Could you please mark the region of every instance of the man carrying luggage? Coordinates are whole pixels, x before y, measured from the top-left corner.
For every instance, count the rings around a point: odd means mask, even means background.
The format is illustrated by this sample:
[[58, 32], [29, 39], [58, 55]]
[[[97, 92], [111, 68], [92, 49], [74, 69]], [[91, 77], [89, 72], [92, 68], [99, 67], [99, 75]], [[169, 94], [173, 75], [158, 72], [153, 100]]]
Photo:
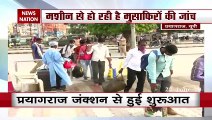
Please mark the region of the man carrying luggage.
[[129, 91], [131, 88], [133, 84], [136, 79], [136, 75], [137, 76], [138, 82], [137, 81], [137, 86], [135, 92], [141, 93], [142, 91], [143, 93], [144, 82], [145, 84], [146, 73], [143, 69], [142, 71], [140, 67], [141, 61], [141, 57], [145, 54], [146, 44], [147, 44], [146, 41], [142, 40], [143, 41], [138, 41], [138, 47], [135, 48], [130, 50], [129, 51], [127, 54], [125, 61], [122, 68], [119, 71], [119, 73], [122, 73], [123, 69], [127, 67], [127, 84], [124, 90], [124, 92], [129, 92]]
[[[150, 53], [148, 57], [148, 64], [146, 68], [147, 72], [147, 78], [149, 83], [150, 83], [152, 93], [153, 92], [160, 92], [162, 93], [169, 92], [169, 89], [171, 85], [171, 76], [173, 73], [173, 61], [174, 59], [172, 55], [176, 54], [178, 52], [178, 48], [175, 45], [171, 44], [170, 44], [157, 50], [157, 55], [153, 52]], [[145, 112], [145, 116], [154, 116], [158, 113], [160, 114], [161, 112], [161, 117], [164, 112], [162, 108], [157, 107], [159, 108], [151, 107], [153, 108], [147, 108]], [[177, 114], [173, 109], [169, 108], [168, 107], [166, 112], [166, 110], [164, 111], [171, 115], [175, 115]], [[163, 116], [167, 116], [167, 114], [164, 114]]]
[[[103, 38], [99, 38], [98, 40], [98, 44], [93, 45], [91, 48], [87, 49], [87, 54], [93, 54], [92, 57], [91, 62], [93, 73], [93, 79], [96, 86], [101, 86], [104, 81], [105, 81], [104, 77], [105, 67], [105, 59], [107, 59], [109, 63], [110, 69], [111, 67], [111, 58], [109, 54], [109, 50], [108, 47], [103, 44], [105, 40]], [[98, 76], [99, 74], [99, 78]]]
[[[61, 55], [57, 49], [58, 45], [58, 42], [54, 41], [50, 42], [49, 44], [51, 48], [47, 50], [43, 56], [43, 60], [44, 64], [48, 65], [50, 76], [50, 81], [51, 87], [55, 87], [55, 86], [59, 87], [61, 86], [68, 85], [68, 86], [72, 85], [72, 82], [69, 76], [63, 66], [64, 60], [64, 59]], [[56, 83], [56, 78], [59, 77], [61, 78], [61, 82], [60, 86], [57, 86]]]

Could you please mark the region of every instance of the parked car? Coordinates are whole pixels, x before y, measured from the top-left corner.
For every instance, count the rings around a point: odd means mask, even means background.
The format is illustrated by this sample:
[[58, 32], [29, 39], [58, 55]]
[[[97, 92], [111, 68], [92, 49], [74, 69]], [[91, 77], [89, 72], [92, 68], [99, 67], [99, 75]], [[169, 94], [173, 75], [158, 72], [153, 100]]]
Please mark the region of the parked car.
[[10, 46], [20, 46], [20, 37], [16, 35], [12, 35], [10, 36], [9, 37], [8, 42]]

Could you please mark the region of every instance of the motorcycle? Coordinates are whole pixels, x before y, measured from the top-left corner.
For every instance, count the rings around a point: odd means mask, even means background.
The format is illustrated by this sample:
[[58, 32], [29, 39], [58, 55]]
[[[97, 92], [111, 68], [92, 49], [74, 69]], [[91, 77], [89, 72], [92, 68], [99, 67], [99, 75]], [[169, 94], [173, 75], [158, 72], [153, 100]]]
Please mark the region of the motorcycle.
[[196, 37], [193, 39], [193, 43], [200, 43], [198, 42], [204, 43], [204, 38]]

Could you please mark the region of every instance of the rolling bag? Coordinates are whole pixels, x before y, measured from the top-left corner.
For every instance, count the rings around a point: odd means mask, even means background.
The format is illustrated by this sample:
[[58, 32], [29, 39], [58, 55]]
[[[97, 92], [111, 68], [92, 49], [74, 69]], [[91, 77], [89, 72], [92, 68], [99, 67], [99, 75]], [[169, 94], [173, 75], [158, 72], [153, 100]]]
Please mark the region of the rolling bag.
[[[49, 70], [47, 69], [40, 69], [39, 71], [38, 69], [37, 75], [39, 80], [40, 78], [43, 82], [44, 87], [44, 91], [51, 91], [50, 77]], [[56, 77], [56, 84], [58, 88], [60, 87], [61, 83], [61, 79], [57, 74]]]
[[83, 75], [83, 67], [82, 69], [81, 65], [77, 65], [77, 67], [76, 65], [72, 71], [72, 76], [76, 78], [78, 78], [83, 77], [84, 73]]
[[37, 71], [37, 76], [39, 80], [40, 78], [43, 82], [44, 87], [44, 91], [51, 91], [50, 77], [49, 70], [47, 69], [41, 69]]

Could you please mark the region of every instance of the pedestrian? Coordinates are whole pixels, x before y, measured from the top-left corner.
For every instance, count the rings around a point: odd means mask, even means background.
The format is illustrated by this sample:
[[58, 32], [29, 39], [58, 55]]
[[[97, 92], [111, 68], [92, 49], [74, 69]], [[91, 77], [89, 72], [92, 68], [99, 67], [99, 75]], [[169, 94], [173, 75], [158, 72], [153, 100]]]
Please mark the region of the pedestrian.
[[[171, 85], [171, 76], [173, 73], [173, 66], [174, 58], [172, 55], [176, 54], [178, 52], [178, 48], [175, 45], [171, 44], [169, 45], [164, 46], [166, 47], [161, 47], [160, 49], [156, 50], [157, 52], [157, 56], [154, 52], [150, 52], [149, 56], [148, 57], [148, 64], [146, 68], [147, 72], [147, 78], [149, 83], [150, 83], [152, 93], [153, 92], [159, 92], [164, 93], [169, 92], [169, 89]], [[150, 108], [147, 108], [145, 111], [145, 115], [148, 116], [154, 116], [159, 113], [162, 116], [163, 113], [163, 116], [167, 116], [167, 114], [171, 115], [175, 115], [177, 114], [172, 108], [168, 107], [167, 110], [165, 107], [164, 109], [159, 107], [158, 108], [154, 107]], [[165, 112], [162, 110], [166, 109]]]
[[120, 47], [119, 49], [120, 44], [119, 46], [119, 40], [121, 39], [117, 38], [116, 39], [116, 40], [118, 48], [118, 53], [120, 53]]
[[70, 40], [68, 44], [64, 46], [62, 51], [62, 55], [64, 58], [68, 58], [73, 60], [74, 49], [76, 48], [75, 43], [74, 45], [75, 41], [74, 40]]
[[43, 63], [41, 59], [42, 59], [43, 53], [43, 48], [41, 47], [42, 39], [40, 38], [36, 38], [36, 40], [32, 45], [32, 49], [33, 59], [38, 61], [35, 61], [36, 65], [34, 67], [30, 72], [31, 73], [36, 73], [37, 69], [43, 65]]
[[[70, 59], [73, 61], [75, 60], [74, 52], [74, 48], [76, 48], [75, 43], [74, 45], [75, 41], [74, 40], [70, 40], [69, 43], [62, 48], [62, 57]], [[68, 75], [72, 77], [71, 73], [72, 75], [72, 68], [71, 68], [67, 70]]]
[[80, 46], [80, 42], [81, 38], [79, 37], [75, 37], [74, 39], [75, 43], [75, 46], [78, 46], [76, 47]]
[[36, 42], [37, 37], [33, 36], [31, 40], [32, 41], [29, 41], [30, 46], [32, 47], [32, 44]]
[[[191, 73], [191, 80], [198, 81], [200, 82], [200, 87], [201, 91], [199, 92], [204, 92], [204, 55], [203, 55], [199, 57], [194, 61], [193, 66]], [[204, 107], [202, 110], [202, 117], [204, 117]]]
[[91, 41], [87, 39], [86, 44], [84, 44], [83, 38], [80, 42], [81, 42], [81, 46], [79, 51], [78, 60], [76, 61], [79, 61], [83, 68], [84, 76], [84, 80], [87, 80], [88, 78], [87, 73], [88, 67], [89, 65], [90, 71], [90, 76], [92, 80], [93, 78], [93, 73], [91, 64], [92, 52], [91, 54], [87, 54], [87, 49], [90, 49], [92, 46]]
[[[69, 76], [63, 66], [64, 61], [65, 62], [63, 57], [61, 55], [57, 49], [58, 47], [58, 42], [54, 41], [51, 41], [49, 44], [51, 48], [48, 49], [43, 56], [43, 57], [42, 61], [43, 59], [44, 64], [48, 66], [50, 75], [50, 83], [52, 88], [57, 87], [55, 88], [59, 89], [63, 86], [64, 88], [62, 89], [65, 89], [65, 86], [69, 86], [72, 85], [72, 82]], [[60, 84], [61, 85], [56, 85], [56, 79], [61, 81]]]
[[79, 64], [80, 62], [79, 58], [80, 52], [80, 48], [85, 45], [86, 45], [86, 41], [87, 40], [83, 39], [81, 40], [80, 41], [80, 46], [77, 46], [74, 50], [75, 54], [76, 62], [77, 63]]
[[136, 75], [138, 80], [137, 85], [135, 92], [139, 93], [143, 92], [143, 89], [145, 81], [146, 75], [146, 71], [142, 70], [141, 70], [140, 66], [141, 62], [141, 57], [145, 54], [145, 50], [146, 48], [147, 42], [143, 40], [141, 42], [139, 39], [138, 44], [138, 46], [137, 47], [130, 50], [129, 51], [127, 55], [124, 63], [122, 68], [119, 71], [119, 73], [122, 73], [124, 68], [128, 67], [127, 68], [127, 84], [124, 90], [125, 93], [128, 93], [131, 88], [133, 84], [136, 79]]
[[126, 38], [122, 37], [124, 36], [122, 35], [119, 41], [119, 48], [121, 57], [124, 57], [122, 56], [126, 57]]
[[[89, 49], [87, 49], [87, 53], [89, 54], [93, 54], [92, 57], [91, 62], [93, 73], [93, 80], [95, 85], [97, 86], [101, 86], [104, 81], [105, 81], [104, 77], [105, 67], [105, 59], [107, 59], [109, 63], [109, 67], [111, 68], [111, 58], [109, 52], [109, 50], [107, 46], [103, 44], [106, 41], [102, 38], [98, 38], [98, 43], [94, 45]], [[99, 78], [98, 76], [99, 74]]]

